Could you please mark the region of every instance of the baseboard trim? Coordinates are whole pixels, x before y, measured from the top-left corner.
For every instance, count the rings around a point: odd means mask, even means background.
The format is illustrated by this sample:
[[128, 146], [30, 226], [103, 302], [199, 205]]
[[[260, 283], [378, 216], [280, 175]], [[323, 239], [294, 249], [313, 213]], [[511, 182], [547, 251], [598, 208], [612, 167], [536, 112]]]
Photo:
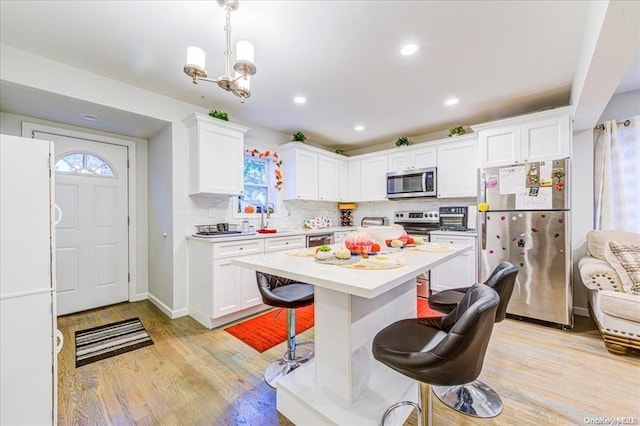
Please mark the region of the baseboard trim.
[[129, 302], [136, 302], [144, 300], [146, 300], [149, 298], [149, 294], [147, 293], [140, 293], [142, 294], [137, 294], [130, 298]]
[[188, 309], [186, 308], [175, 310], [172, 309], [161, 301], [156, 297], [148, 292], [148, 300], [164, 313], [167, 316], [172, 319], [174, 319], [188, 315]]
[[588, 308], [584, 307], [578, 307], [574, 306], [573, 309], [574, 316], [575, 315], [586, 317], [590, 317], [589, 311]]

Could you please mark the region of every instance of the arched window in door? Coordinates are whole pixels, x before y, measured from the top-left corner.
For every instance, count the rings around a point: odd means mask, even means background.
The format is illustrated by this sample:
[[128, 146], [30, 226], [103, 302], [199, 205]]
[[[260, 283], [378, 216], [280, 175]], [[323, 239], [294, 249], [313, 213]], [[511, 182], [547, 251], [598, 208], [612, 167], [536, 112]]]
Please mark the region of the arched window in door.
[[56, 173], [61, 173], [78, 175], [106, 177], [117, 177], [114, 168], [104, 159], [94, 154], [82, 152], [72, 152], [64, 155], [56, 160], [55, 167]]

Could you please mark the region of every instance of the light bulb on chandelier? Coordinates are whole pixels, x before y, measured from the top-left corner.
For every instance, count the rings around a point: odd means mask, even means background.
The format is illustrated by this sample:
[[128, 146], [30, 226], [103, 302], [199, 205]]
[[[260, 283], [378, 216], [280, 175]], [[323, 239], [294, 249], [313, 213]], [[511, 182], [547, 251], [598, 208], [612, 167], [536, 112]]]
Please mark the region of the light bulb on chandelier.
[[[224, 28], [226, 35], [225, 68], [225, 74], [216, 79], [210, 79], [205, 69], [205, 52], [200, 48], [193, 46], [188, 47], [187, 52], [187, 62], [183, 68], [184, 72], [191, 77], [194, 84], [197, 84], [199, 80], [217, 83], [219, 87], [234, 94], [240, 98], [241, 103], [244, 103], [244, 99], [251, 97], [250, 86], [250, 77], [256, 73], [256, 67], [254, 61], [254, 47], [250, 42], [243, 40], [238, 42], [236, 46], [236, 61], [231, 67], [231, 58], [232, 54], [231, 47], [231, 34], [230, 13], [238, 9], [239, 5], [237, 0], [217, 0], [219, 6], [225, 9], [226, 13], [226, 24]], [[231, 73], [231, 68], [236, 72], [232, 77]]]

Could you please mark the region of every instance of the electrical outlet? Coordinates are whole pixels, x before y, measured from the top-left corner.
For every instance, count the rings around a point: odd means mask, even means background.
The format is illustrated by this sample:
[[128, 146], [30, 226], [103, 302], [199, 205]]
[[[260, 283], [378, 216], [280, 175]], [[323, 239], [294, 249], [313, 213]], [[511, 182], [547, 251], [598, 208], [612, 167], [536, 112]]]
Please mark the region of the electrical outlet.
[[211, 207], [210, 209], [209, 207], [208, 213], [208, 217], [211, 218], [215, 218], [215, 208]]

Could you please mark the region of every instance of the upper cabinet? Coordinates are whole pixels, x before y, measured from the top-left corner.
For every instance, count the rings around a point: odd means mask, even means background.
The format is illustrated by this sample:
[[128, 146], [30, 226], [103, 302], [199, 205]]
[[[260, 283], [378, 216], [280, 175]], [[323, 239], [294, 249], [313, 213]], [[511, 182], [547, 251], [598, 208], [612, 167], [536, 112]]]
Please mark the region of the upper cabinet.
[[430, 147], [410, 148], [400, 148], [400, 151], [391, 153], [389, 154], [388, 169], [390, 171], [397, 171], [415, 168], [434, 167], [437, 163], [437, 151], [435, 146], [428, 146]]
[[360, 160], [360, 185], [361, 195], [360, 200], [353, 201], [375, 201], [386, 200], [386, 175], [388, 166], [389, 156], [389, 154], [380, 154], [368, 155]]
[[[361, 165], [361, 161], [358, 159], [349, 159], [347, 163], [348, 176], [348, 180], [346, 186], [346, 194], [345, 201], [362, 201], [362, 188]], [[385, 187], [386, 189], [386, 182]]]
[[194, 113], [183, 120], [184, 125], [189, 129], [189, 194], [210, 194], [239, 195], [243, 192], [244, 144], [244, 135], [250, 128], [217, 119], [198, 113]]
[[332, 201], [341, 201], [346, 194], [340, 192], [340, 180], [347, 180], [347, 171], [346, 160], [340, 156], [298, 143], [291, 143], [281, 147], [283, 163], [283, 199], [289, 199]]
[[570, 106], [478, 125], [471, 127], [479, 134], [480, 167], [492, 167], [527, 162], [535, 162], [563, 158], [571, 156], [571, 124], [572, 108]]
[[321, 201], [340, 201], [340, 184], [341, 170], [345, 170], [341, 166], [341, 164], [344, 160], [336, 158], [332, 156], [322, 154], [318, 154], [318, 199]]
[[282, 167], [283, 171], [283, 199], [318, 200], [318, 153], [304, 149], [301, 147], [290, 145], [281, 150], [282, 159], [283, 163]]
[[477, 135], [473, 134], [468, 136], [460, 136], [453, 138], [446, 142], [437, 145], [437, 173], [438, 178], [437, 183], [437, 198], [475, 197], [477, 194], [477, 170], [479, 165], [478, 156], [478, 140]]

